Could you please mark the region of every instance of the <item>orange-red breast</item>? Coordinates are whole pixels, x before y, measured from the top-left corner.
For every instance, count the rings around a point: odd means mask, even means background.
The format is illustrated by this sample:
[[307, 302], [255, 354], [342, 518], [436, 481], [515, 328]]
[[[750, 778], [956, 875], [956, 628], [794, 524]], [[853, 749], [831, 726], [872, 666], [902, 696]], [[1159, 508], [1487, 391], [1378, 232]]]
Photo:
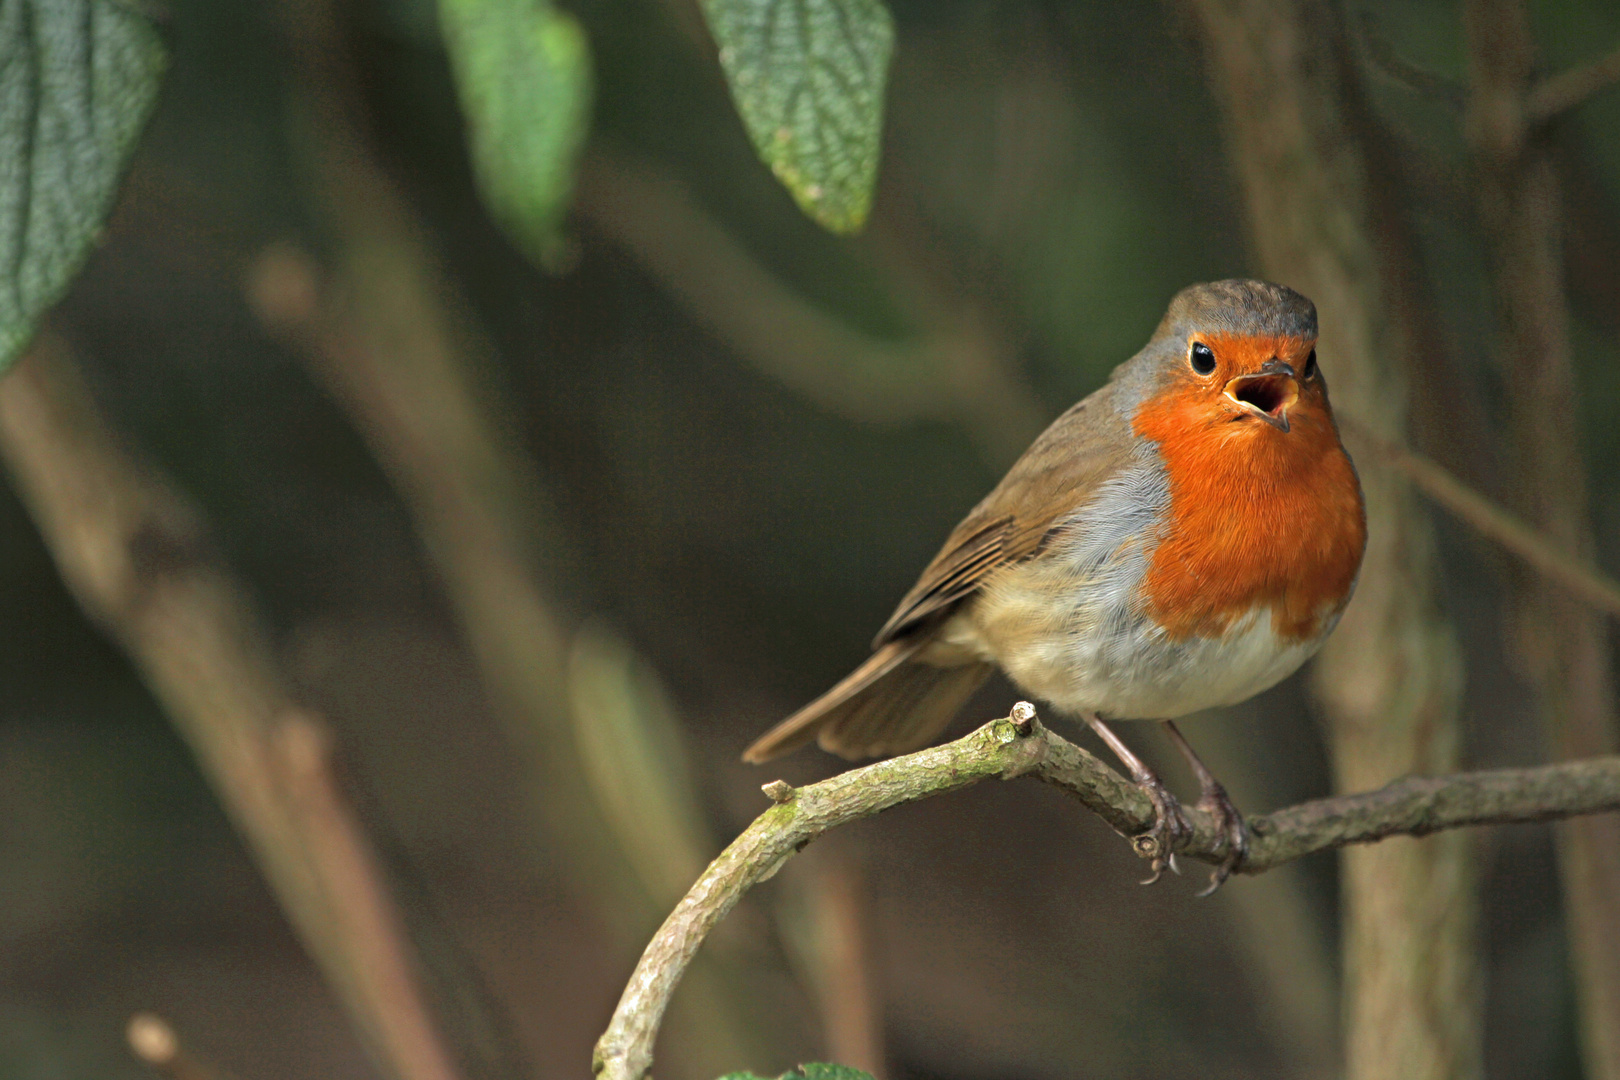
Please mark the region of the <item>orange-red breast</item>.
[[[1169, 719], [1247, 699], [1279, 682], [1319, 649], [1351, 597], [1367, 536], [1357, 474], [1340, 441], [1316, 357], [1317, 320], [1313, 303], [1290, 288], [1234, 279], [1189, 287], [1178, 293], [1146, 347], [1114, 371], [1110, 382], [1057, 418], [955, 530], [878, 635], [872, 656], [832, 689], [761, 737], [744, 756], [761, 762], [816, 738], [828, 750], [848, 757], [904, 753], [934, 739], [997, 665], [1026, 693], [1094, 724], [1173, 818], [1176, 809], [1156, 781], [1098, 720]], [[1216, 812], [1235, 812], [1200, 764], [1205, 799]], [[1231, 859], [1241, 859], [1239, 823]]]

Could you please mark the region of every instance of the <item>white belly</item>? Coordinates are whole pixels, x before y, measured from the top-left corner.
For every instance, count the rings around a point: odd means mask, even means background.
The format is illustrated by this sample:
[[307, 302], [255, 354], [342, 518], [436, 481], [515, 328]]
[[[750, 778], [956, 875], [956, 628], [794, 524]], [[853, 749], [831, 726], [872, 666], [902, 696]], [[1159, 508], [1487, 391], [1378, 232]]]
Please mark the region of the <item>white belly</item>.
[[[1110, 719], [1173, 719], [1208, 708], [1239, 703], [1271, 687], [1295, 671], [1317, 651], [1326, 634], [1307, 642], [1285, 641], [1274, 632], [1269, 609], [1255, 609], [1239, 619], [1223, 637], [1172, 640], [1144, 619], [1109, 620], [1075, 605], [1046, 632], [1029, 633], [1029, 624], [1009, 634], [998, 633], [998, 624], [1012, 624], [1004, 596], [992, 609], [988, 604], [957, 616], [942, 630], [940, 644], [996, 663], [1021, 690], [1070, 714], [1095, 713]], [[980, 618], [988, 608], [1001, 617], [993, 621]], [[1050, 611], [1039, 621], [1048, 623]]]

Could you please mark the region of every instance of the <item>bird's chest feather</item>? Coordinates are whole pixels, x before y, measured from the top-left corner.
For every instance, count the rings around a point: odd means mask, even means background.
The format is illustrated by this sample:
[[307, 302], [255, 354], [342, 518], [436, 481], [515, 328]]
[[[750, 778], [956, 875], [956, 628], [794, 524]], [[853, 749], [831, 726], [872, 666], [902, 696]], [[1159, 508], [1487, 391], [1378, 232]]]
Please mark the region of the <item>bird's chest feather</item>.
[[1138, 435], [1155, 440], [1166, 473], [1169, 495], [1156, 546], [1141, 586], [1145, 612], [1175, 640], [1220, 636], [1255, 609], [1269, 610], [1273, 632], [1284, 642], [1305, 642], [1322, 638], [1350, 597], [1366, 543], [1365, 515], [1358, 479], [1330, 421], [1323, 417], [1303, 417], [1286, 433], [1255, 423], [1197, 423], [1174, 408], [1143, 407], [1132, 424]]
[[940, 645], [960, 647], [997, 662], [1026, 691], [1073, 711], [1095, 710], [1118, 718], [1170, 717], [1246, 699], [1283, 679], [1309, 657], [1331, 630], [1352, 590], [1365, 541], [1364, 515], [1356, 476], [1330, 428], [1331, 445], [1285, 446], [1282, 458], [1273, 444], [1248, 445], [1236, 440], [1271, 433], [1236, 426], [1202, 441], [1182, 439], [1178, 430], [1163, 430], [1159, 439], [1144, 438], [1134, 464], [1106, 482], [1060, 526], [1041, 555], [995, 576], [978, 600], [947, 628]]

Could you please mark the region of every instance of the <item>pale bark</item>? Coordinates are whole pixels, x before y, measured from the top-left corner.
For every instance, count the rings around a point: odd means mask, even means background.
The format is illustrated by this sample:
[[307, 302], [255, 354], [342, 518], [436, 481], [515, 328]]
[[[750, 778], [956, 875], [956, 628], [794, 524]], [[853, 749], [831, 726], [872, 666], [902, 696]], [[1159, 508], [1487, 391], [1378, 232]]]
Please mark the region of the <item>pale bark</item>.
[[[1583, 69], [1533, 85], [1535, 49], [1523, 0], [1471, 0], [1464, 8], [1472, 78], [1466, 128], [1478, 176], [1480, 219], [1486, 239], [1504, 372], [1512, 391], [1506, 397], [1516, 493], [1522, 514], [1565, 550], [1588, 560], [1594, 550], [1585, 472], [1573, 420], [1577, 413], [1561, 235], [1561, 194], [1548, 121], [1620, 75], [1620, 52]], [[1537, 693], [1552, 752], [1563, 759], [1613, 751], [1620, 743], [1614, 720], [1616, 697], [1604, 617], [1536, 575], [1519, 575], [1515, 581], [1515, 649]], [[1583, 1058], [1592, 1080], [1620, 1080], [1620, 818], [1605, 816], [1564, 825], [1558, 835], [1568, 941], [1578, 990]]]

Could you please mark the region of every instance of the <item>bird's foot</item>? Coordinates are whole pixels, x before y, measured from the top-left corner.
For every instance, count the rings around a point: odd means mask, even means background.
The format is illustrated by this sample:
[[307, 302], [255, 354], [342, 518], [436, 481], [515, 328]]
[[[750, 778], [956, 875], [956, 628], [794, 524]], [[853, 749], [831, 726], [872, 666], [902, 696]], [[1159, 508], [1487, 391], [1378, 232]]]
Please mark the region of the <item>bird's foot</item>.
[[1219, 831], [1225, 834], [1225, 853], [1221, 862], [1213, 869], [1209, 885], [1197, 895], [1202, 898], [1213, 894], [1231, 874], [1241, 869], [1249, 850], [1249, 833], [1243, 818], [1221, 784], [1212, 780], [1205, 788], [1196, 807], [1209, 815]]
[[1167, 720], [1162, 724], [1192, 769], [1200, 784], [1201, 797], [1196, 806], [1211, 817], [1218, 831], [1225, 833], [1225, 855], [1213, 872], [1209, 885], [1197, 895], [1203, 897], [1213, 894], [1232, 873], [1241, 869], [1249, 849], [1249, 833], [1241, 815], [1225, 791], [1183, 736], [1174, 722]]
[[1148, 830], [1133, 837], [1132, 845], [1139, 857], [1150, 860], [1151, 875], [1140, 884], [1149, 885], [1158, 882], [1166, 868], [1175, 873], [1180, 873], [1176, 858], [1176, 850], [1192, 832], [1178, 800], [1154, 773], [1145, 770], [1134, 778], [1137, 785], [1150, 800], [1154, 809], [1154, 822]]
[[1133, 847], [1139, 857], [1150, 860], [1152, 875], [1141, 884], [1148, 885], [1158, 882], [1166, 868], [1179, 874], [1175, 856], [1176, 850], [1192, 832], [1179, 802], [1158, 777], [1095, 713], [1084, 715], [1088, 724], [1127, 768], [1134, 783], [1149, 799], [1154, 809], [1154, 821], [1148, 830], [1131, 838]]

